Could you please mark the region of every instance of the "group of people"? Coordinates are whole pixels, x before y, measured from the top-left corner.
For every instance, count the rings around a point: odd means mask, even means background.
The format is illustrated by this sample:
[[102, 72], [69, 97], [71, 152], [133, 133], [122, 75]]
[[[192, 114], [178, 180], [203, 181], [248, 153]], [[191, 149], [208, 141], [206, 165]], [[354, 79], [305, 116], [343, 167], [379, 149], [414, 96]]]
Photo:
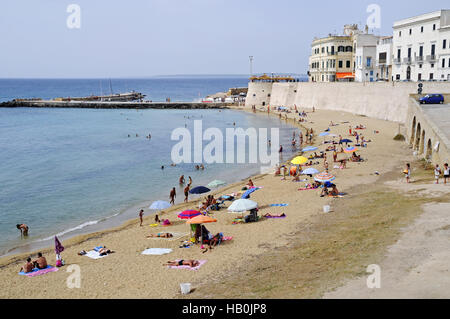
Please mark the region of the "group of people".
[[[443, 164], [443, 169], [440, 168], [439, 164], [436, 164], [434, 168], [434, 172], [435, 184], [439, 184], [439, 180], [442, 174], [443, 175], [444, 183], [445, 185], [450, 178], [450, 169], [448, 163]], [[411, 182], [411, 167], [410, 163], [407, 163], [404, 171], [403, 172], [405, 176], [406, 182], [409, 183]]]
[[48, 265], [45, 256], [44, 258], [41, 252], [39, 252], [36, 260], [32, 261], [31, 257], [28, 257], [24, 266], [22, 266], [20, 271], [24, 271], [22, 272], [27, 273], [34, 271], [32, 270], [36, 268], [39, 269], [43, 269], [47, 268]]

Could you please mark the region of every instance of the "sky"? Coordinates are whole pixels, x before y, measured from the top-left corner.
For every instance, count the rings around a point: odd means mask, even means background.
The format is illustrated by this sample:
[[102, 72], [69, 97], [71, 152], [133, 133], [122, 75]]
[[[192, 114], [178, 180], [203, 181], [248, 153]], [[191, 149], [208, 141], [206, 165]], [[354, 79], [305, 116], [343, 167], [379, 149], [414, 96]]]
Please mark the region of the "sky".
[[[358, 23], [363, 29], [371, 13], [366, 10], [371, 3], [380, 7], [380, 28], [372, 29], [376, 35], [391, 35], [394, 21], [442, 9], [449, 9], [448, 0], [369, 0], [328, 0], [314, 1], [292, 0], [72, 0], [1, 0], [0, 5], [0, 78], [83, 78], [148, 77], [160, 75], [203, 74], [246, 74], [250, 73], [249, 56], [254, 56], [253, 73], [288, 73], [303, 74], [307, 72], [310, 47], [313, 38], [326, 36], [330, 33], [342, 33], [344, 24]], [[79, 5], [79, 20], [74, 11], [67, 11], [70, 4]], [[79, 28], [68, 28], [68, 19], [72, 27], [79, 21]]]

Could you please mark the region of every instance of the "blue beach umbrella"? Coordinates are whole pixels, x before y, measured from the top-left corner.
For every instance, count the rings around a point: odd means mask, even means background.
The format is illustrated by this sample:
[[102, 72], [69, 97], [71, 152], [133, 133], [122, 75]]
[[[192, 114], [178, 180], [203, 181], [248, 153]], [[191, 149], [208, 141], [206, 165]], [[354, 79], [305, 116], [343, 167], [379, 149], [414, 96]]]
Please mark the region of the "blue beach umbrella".
[[310, 146], [303, 148], [302, 151], [303, 152], [315, 151], [318, 150], [318, 147]]
[[242, 196], [241, 199], [247, 199], [251, 196], [248, 196], [259, 188], [254, 188], [256, 187], [252, 188], [251, 188], [246, 191]]
[[210, 191], [210, 189], [204, 186], [200, 186], [196, 187], [190, 190], [189, 193], [194, 194], [201, 194], [206, 193]]
[[152, 203], [150, 207], [149, 205], [149, 209], [156, 210], [161, 210], [169, 208], [171, 205], [171, 204], [165, 201], [160, 200]]
[[344, 139], [340, 141], [343, 143], [353, 143], [353, 141], [349, 139]]

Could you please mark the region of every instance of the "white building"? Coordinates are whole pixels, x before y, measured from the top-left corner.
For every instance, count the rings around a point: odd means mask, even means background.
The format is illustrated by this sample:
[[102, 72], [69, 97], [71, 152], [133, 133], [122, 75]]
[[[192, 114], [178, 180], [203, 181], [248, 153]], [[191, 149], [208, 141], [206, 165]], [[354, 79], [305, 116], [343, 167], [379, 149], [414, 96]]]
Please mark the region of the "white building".
[[407, 80], [415, 81], [440, 80], [450, 80], [450, 10], [441, 10], [398, 21], [394, 23], [393, 46], [393, 54], [394, 58], [392, 75], [393, 74], [394, 80], [400, 81]]
[[377, 80], [388, 81], [392, 81], [392, 67], [393, 49], [392, 44], [393, 46], [393, 36], [387, 37], [381, 37], [378, 42], [376, 50], [376, 55], [377, 59], [376, 63], [377, 69]]
[[380, 37], [376, 36], [372, 34], [364, 33], [353, 35], [353, 46], [355, 49], [354, 59], [355, 79], [356, 82], [373, 82], [377, 80], [377, 45], [379, 41]]

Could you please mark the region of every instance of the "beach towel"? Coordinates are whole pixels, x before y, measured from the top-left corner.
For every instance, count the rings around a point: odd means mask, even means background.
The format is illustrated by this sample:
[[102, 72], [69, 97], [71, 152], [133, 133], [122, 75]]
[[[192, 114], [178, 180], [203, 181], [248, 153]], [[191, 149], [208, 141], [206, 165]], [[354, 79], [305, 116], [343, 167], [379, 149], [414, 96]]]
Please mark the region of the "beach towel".
[[272, 204], [269, 206], [274, 207], [285, 207], [289, 205], [290, 204]]
[[148, 237], [149, 239], [162, 240], [170, 241], [177, 240], [181, 238], [189, 235], [189, 233], [183, 233], [173, 232], [169, 232], [174, 236], [169, 238], [153, 237]]
[[93, 250], [89, 251], [84, 255], [82, 255], [90, 258], [93, 259], [98, 259], [103, 258], [107, 256], [108, 256], [108, 254], [106, 255], [100, 256], [99, 252], [95, 250], [95, 249], [99, 248], [97, 247]]
[[147, 255], [162, 255], [170, 253], [174, 250], [171, 249], [163, 248], [150, 248], [145, 250], [140, 254]]
[[282, 219], [288, 217], [286, 216], [265, 216], [265, 218], [276, 219]]
[[297, 190], [301, 191], [308, 190], [313, 190], [318, 188], [301, 188]]
[[59, 270], [58, 268], [49, 265], [44, 269], [33, 268], [32, 272], [26, 273], [22, 271], [17, 274], [21, 275], [24, 275], [28, 277], [33, 277], [45, 274], [52, 272], [55, 272]]
[[223, 241], [230, 241], [234, 238], [231, 236], [224, 236], [222, 240]]
[[[206, 260], [199, 260], [199, 265], [195, 267], [191, 267], [186, 265], [176, 266], [167, 266], [168, 268], [175, 269], [182, 269], [197, 270], [208, 261]], [[180, 261], [180, 259], [178, 259], [175, 261]]]

